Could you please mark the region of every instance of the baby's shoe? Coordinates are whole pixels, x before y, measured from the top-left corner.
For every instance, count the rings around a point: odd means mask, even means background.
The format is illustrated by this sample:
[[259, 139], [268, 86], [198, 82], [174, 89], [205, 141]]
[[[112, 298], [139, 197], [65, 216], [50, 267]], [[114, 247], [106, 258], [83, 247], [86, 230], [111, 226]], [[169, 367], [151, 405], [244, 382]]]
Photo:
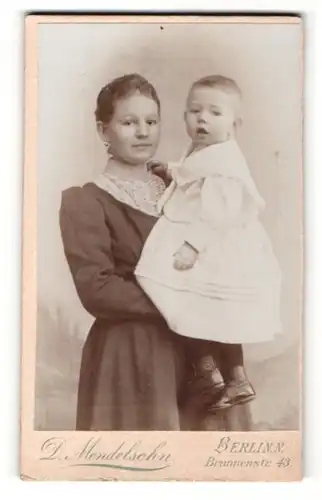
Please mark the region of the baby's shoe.
[[245, 404], [255, 399], [256, 395], [255, 391], [253, 387], [249, 381], [246, 379], [241, 381], [236, 380], [232, 380], [227, 383], [224, 390], [222, 394], [216, 402], [209, 406], [208, 411], [212, 412], [216, 412], [228, 409], [236, 405]]
[[220, 371], [212, 356], [205, 356], [193, 364], [192, 375], [189, 380], [186, 389], [188, 398], [197, 401], [204, 406], [208, 407], [208, 405], [213, 403], [219, 396], [225, 385], [224, 380]]

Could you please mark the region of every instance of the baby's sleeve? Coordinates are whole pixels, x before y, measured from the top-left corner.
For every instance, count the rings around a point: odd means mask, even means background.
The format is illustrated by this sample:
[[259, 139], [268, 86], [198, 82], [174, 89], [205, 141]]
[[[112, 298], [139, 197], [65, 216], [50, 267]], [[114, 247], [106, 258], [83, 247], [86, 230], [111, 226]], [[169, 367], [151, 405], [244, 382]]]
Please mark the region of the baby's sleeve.
[[178, 162], [170, 161], [172, 162], [168, 162], [167, 165], [168, 174], [171, 178], [175, 180], [176, 176], [176, 170], [182, 166], [182, 162]]
[[201, 194], [201, 202], [202, 206], [201, 211], [202, 218], [212, 226], [217, 229], [223, 229], [231, 227], [240, 221], [244, 206], [244, 188], [242, 182], [236, 179], [217, 176], [213, 178], [207, 178], [204, 183]]
[[207, 243], [209, 236], [209, 232], [213, 229], [224, 231], [241, 222], [243, 216], [244, 196], [244, 189], [242, 183], [238, 180], [231, 178], [216, 176], [217, 177], [206, 178], [201, 189], [201, 206], [199, 218], [188, 228], [185, 241], [193, 247], [199, 252], [203, 251]]

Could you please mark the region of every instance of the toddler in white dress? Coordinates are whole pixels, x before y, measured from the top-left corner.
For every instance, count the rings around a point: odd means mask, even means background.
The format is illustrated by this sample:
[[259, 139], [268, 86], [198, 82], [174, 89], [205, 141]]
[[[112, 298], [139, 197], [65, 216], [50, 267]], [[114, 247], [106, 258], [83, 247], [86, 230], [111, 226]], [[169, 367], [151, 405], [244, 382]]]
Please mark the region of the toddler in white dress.
[[[208, 399], [207, 404], [209, 411], [217, 411], [250, 401], [255, 397], [255, 391], [248, 379], [244, 368], [242, 344], [270, 341], [281, 331], [279, 308], [280, 296], [280, 270], [268, 237], [259, 219], [264, 202], [255, 185], [244, 157], [235, 139], [235, 132], [240, 123], [241, 93], [236, 83], [228, 78], [216, 75], [203, 78], [193, 84], [188, 96], [185, 117], [187, 131], [191, 141], [191, 147], [180, 163], [165, 165], [155, 163], [155, 170], [164, 168], [172, 181], [159, 202], [160, 218], [149, 235], [135, 272], [137, 280], [160, 311], [173, 331], [191, 339], [188, 351], [195, 370], [192, 382], [202, 379], [207, 382]], [[203, 339], [209, 342], [197, 342], [193, 339]]]

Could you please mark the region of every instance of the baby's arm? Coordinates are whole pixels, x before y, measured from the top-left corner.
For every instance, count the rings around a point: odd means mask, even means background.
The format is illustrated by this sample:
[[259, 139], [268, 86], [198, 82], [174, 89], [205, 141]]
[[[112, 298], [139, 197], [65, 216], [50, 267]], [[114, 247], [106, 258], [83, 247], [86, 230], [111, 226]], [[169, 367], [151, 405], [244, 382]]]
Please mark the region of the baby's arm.
[[[177, 251], [174, 256], [174, 267], [178, 270], [183, 270], [192, 268], [198, 256], [198, 251], [186, 241]], [[172, 162], [166, 163], [158, 161], [151, 161], [148, 163], [148, 167], [152, 172], [166, 180], [171, 182], [173, 178], [172, 173], [173, 169], [181, 165], [181, 163]]]
[[237, 179], [218, 176], [211, 178], [207, 178], [204, 183], [201, 196], [202, 196], [202, 219], [206, 222], [213, 228], [224, 231], [239, 223], [243, 212], [244, 204], [244, 188], [242, 182]]
[[174, 262], [174, 268], [182, 270], [192, 268], [197, 260], [199, 253], [203, 252], [207, 245], [212, 230], [221, 231], [223, 234], [232, 227], [239, 224], [249, 216], [249, 210], [245, 209], [245, 194], [243, 185], [239, 180], [231, 178], [216, 176], [217, 177], [206, 178], [201, 189], [201, 207], [199, 217], [188, 228], [185, 237], [185, 241], [175, 255]]
[[218, 177], [209, 178], [205, 179], [201, 193], [201, 208], [199, 216], [188, 228], [185, 237], [185, 245], [188, 245], [195, 250], [196, 255], [193, 265], [197, 259], [198, 254], [206, 248], [211, 230], [215, 229], [224, 232], [241, 220], [241, 215], [243, 211], [243, 202], [244, 196], [242, 183], [235, 179], [230, 179], [218, 176]]

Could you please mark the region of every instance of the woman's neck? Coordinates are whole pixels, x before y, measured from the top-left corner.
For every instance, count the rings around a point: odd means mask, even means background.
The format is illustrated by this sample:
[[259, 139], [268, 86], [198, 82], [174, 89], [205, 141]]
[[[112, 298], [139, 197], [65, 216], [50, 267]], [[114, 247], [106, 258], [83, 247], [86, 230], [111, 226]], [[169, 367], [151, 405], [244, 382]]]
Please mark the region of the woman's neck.
[[142, 179], [146, 178], [148, 172], [147, 167], [145, 163], [137, 165], [132, 165], [121, 161], [113, 157], [109, 157], [106, 169], [106, 173], [124, 180], [137, 179]]

